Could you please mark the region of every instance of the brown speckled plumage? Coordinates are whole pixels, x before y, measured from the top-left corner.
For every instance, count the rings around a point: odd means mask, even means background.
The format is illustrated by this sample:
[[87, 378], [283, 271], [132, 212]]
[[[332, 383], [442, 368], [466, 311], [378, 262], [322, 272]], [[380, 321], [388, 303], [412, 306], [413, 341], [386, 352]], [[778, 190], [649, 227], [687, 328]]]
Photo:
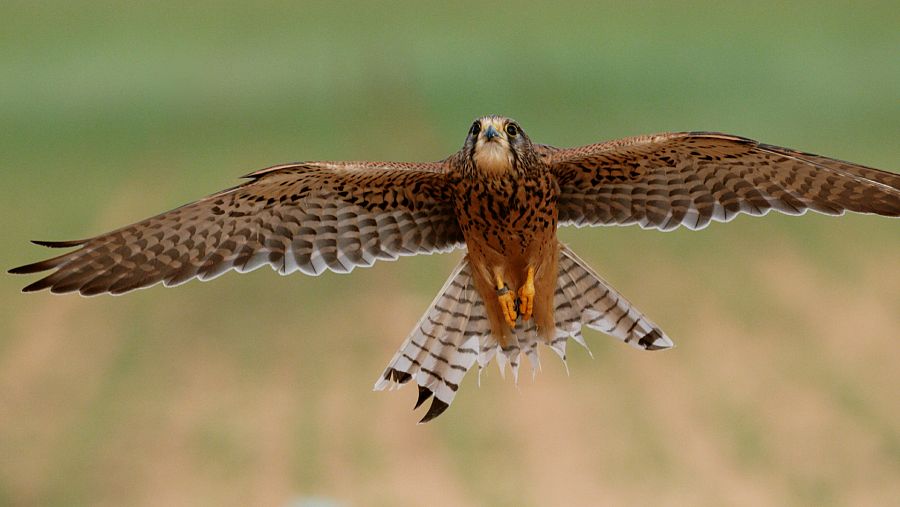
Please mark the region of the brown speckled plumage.
[[[359, 162], [305, 162], [271, 167], [248, 175], [245, 183], [168, 212], [86, 240], [36, 243], [75, 251], [10, 270], [18, 274], [53, 271], [25, 287], [24, 291], [78, 292], [84, 295], [118, 294], [156, 284], [175, 285], [194, 278], [207, 280], [231, 269], [243, 272], [268, 264], [284, 275], [296, 271], [316, 275], [326, 270], [345, 272], [387, 258], [468, 248], [468, 252], [376, 384], [376, 389], [401, 385], [415, 378], [420, 392], [416, 407], [435, 396], [423, 422], [436, 417], [450, 405], [464, 375], [477, 362], [481, 368], [494, 358], [517, 374], [521, 353], [537, 364], [537, 343], [544, 343], [564, 358], [569, 337], [584, 345], [582, 325], [600, 330], [640, 349], [653, 350], [671, 347], [671, 339], [556, 239], [557, 225], [629, 225], [668, 230], [681, 226], [699, 230], [713, 221], [727, 222], [738, 214], [763, 215], [772, 210], [798, 215], [808, 210], [837, 215], [845, 211], [900, 216], [900, 175], [720, 133], [690, 132], [642, 136], [568, 149], [533, 144], [513, 120], [493, 116], [476, 120], [461, 151], [436, 163]], [[525, 320], [522, 308], [529, 267], [534, 270], [533, 318]], [[514, 322], [505, 317], [498, 298], [507, 293], [518, 295]]]
[[[450, 159], [448, 177], [452, 190], [456, 214], [468, 248], [468, 259], [474, 268], [473, 273], [475, 287], [485, 300], [487, 313], [494, 336], [505, 346], [512, 340], [511, 329], [505, 322], [496, 297], [490, 297], [495, 291], [493, 273], [498, 270], [514, 292], [524, 284], [527, 266], [536, 267], [535, 284], [539, 298], [535, 303], [535, 319], [537, 327], [548, 341], [553, 337], [554, 323], [552, 297], [557, 278], [556, 264], [558, 248], [556, 236], [559, 188], [546, 164], [537, 157], [527, 136], [520, 130], [511, 142], [513, 165], [505, 172], [496, 174], [480, 170], [474, 162], [475, 136], [470, 135], [463, 150]], [[497, 118], [497, 122], [501, 128], [506, 120]]]

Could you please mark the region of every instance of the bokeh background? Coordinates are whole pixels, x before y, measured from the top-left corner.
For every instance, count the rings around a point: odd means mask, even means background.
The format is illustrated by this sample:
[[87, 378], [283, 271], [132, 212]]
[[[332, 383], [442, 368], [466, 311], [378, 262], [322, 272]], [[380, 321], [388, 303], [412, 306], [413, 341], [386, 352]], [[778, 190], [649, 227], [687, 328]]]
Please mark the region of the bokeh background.
[[[678, 348], [662, 353], [641, 353], [595, 332], [587, 333], [594, 357], [572, 348], [570, 374], [545, 350], [543, 371], [533, 382], [526, 372], [517, 387], [490, 368], [478, 388], [471, 374], [451, 410], [431, 424], [416, 427], [415, 388], [373, 394], [371, 386], [459, 257], [451, 255], [404, 259], [345, 275], [282, 278], [267, 269], [169, 289], [156, 287], [115, 299], [18, 293], [33, 277], [0, 276], [0, 505], [887, 505], [900, 497], [900, 223], [879, 217], [772, 216], [668, 233], [621, 228], [562, 231], [561, 236], [676, 340]], [[239, 175], [272, 164], [309, 159], [436, 160], [458, 149], [473, 117], [494, 112], [516, 117], [536, 141], [564, 146], [667, 130], [720, 130], [896, 171], [900, 157], [900, 9], [895, 2], [567, 2], [353, 3], [239, 2], [4, 2], [0, 8], [0, 208], [4, 235], [0, 255], [4, 269], [50, 255], [29, 239], [72, 239], [93, 235], [233, 185]]]

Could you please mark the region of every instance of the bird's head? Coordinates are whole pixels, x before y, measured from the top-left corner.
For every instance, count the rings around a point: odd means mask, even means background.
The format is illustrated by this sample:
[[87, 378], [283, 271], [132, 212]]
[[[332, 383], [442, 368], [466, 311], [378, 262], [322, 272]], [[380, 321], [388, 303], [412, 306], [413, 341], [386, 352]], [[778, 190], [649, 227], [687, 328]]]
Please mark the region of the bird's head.
[[476, 170], [483, 173], [492, 174], [502, 174], [521, 169], [519, 166], [521, 162], [529, 158], [531, 151], [531, 143], [525, 133], [514, 120], [500, 116], [490, 115], [475, 120], [470, 129], [466, 141], [465, 148]]

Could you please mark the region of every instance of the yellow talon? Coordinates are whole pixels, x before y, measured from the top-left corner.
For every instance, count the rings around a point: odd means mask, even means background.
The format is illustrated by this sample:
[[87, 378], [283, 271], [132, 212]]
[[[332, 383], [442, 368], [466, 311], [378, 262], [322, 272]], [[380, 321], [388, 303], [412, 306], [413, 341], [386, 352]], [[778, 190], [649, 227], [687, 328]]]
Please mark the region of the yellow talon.
[[534, 298], [535, 294], [534, 279], [534, 268], [529, 267], [525, 284], [519, 289], [519, 309], [521, 312], [523, 321], [527, 321], [531, 319], [533, 311]]
[[503, 281], [501, 277], [497, 274], [496, 278], [498, 299], [505, 319], [508, 325], [512, 328], [516, 327], [517, 312], [516, 307], [516, 299], [508, 287]]

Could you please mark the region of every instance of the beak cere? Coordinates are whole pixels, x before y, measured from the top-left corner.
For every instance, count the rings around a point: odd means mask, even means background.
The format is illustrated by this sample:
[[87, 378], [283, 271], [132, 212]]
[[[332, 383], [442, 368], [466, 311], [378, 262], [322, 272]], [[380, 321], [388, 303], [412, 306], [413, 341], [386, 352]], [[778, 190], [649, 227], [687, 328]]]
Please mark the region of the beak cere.
[[489, 125], [487, 129], [484, 133], [486, 140], [489, 141], [500, 136], [499, 132], [495, 129], [493, 125]]

